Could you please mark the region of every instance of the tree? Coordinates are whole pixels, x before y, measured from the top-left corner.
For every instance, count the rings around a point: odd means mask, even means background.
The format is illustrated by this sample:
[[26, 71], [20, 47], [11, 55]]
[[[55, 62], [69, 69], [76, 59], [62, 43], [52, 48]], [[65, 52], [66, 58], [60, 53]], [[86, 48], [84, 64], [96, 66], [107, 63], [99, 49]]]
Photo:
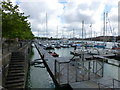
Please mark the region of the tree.
[[13, 6], [14, 5], [10, 2], [8, 1], [4, 1], [0, 4], [2, 4], [2, 35], [4, 38], [11, 39], [16, 39], [14, 38], [23, 39], [21, 40], [26, 39], [32, 39], [34, 36], [32, 33], [31, 29], [30, 24], [27, 19], [28, 19], [29, 16], [25, 16], [24, 13], [22, 13], [20, 12], [18, 7], [17, 5]]

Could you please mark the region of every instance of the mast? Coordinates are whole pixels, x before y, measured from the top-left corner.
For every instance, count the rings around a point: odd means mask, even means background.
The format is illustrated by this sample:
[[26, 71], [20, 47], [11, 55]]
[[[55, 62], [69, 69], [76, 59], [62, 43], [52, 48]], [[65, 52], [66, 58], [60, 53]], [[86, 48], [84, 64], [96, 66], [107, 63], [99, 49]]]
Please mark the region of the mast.
[[107, 27], [108, 19], [107, 21], [108, 17], [108, 13], [106, 13], [106, 41], [108, 41], [107, 38]]
[[62, 27], [62, 38], [64, 38], [63, 32], [64, 32]]
[[90, 39], [92, 42], [92, 22], [90, 26], [91, 30], [91, 39]]
[[84, 19], [82, 22], [82, 42], [83, 40], [83, 36], [84, 24]]
[[58, 38], [58, 24], [57, 27], [56, 38]]
[[47, 21], [47, 12], [46, 15], [46, 38], [47, 36], [47, 32], [48, 28]]
[[73, 29], [73, 40], [74, 38], [74, 27]]
[[38, 38], [39, 36], [39, 28], [38, 30]]
[[103, 42], [106, 42], [104, 41], [105, 35], [105, 15], [106, 15], [104, 11], [103, 20], [103, 26], [104, 24], [103, 29]]

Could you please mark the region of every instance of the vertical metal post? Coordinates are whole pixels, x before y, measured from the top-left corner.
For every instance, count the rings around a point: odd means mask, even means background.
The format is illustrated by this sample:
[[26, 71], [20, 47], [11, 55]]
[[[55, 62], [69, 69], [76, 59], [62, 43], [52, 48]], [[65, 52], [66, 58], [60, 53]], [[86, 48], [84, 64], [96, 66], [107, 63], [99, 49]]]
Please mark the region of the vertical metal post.
[[84, 67], [84, 57], [83, 50], [81, 55], [82, 63], [82, 67]]
[[95, 66], [95, 61], [93, 61], [93, 74], [94, 72], [94, 68], [95, 70], [94, 64]]
[[76, 83], [77, 81], [77, 66], [75, 66], [76, 70]]
[[102, 67], [102, 78], [104, 75], [104, 60], [103, 58]]
[[55, 59], [54, 70], [55, 77], [56, 79], [56, 75], [57, 69], [56, 70], [57, 66], [56, 68], [57, 61]]
[[[118, 69], [118, 88], [120, 88], [120, 68], [119, 66]], [[119, 61], [119, 65], [120, 67], [120, 62]], [[120, 5], [120, 2], [119, 3]]]
[[83, 68], [84, 66], [84, 52], [83, 54]]
[[60, 62], [59, 64], [59, 72], [58, 79], [60, 85]]
[[99, 90], [100, 90], [100, 83], [98, 83], [98, 86]]
[[113, 90], [114, 88], [114, 78], [113, 80]]
[[67, 73], [67, 83], [69, 83], [69, 63], [67, 63], [67, 70], [68, 68]]
[[88, 76], [88, 80], [90, 80], [90, 62], [89, 60], [88, 71], [89, 69]]
[[[97, 72], [97, 60], [96, 63], [96, 71], [95, 72]], [[96, 74], [97, 74], [98, 73], [96, 73]]]

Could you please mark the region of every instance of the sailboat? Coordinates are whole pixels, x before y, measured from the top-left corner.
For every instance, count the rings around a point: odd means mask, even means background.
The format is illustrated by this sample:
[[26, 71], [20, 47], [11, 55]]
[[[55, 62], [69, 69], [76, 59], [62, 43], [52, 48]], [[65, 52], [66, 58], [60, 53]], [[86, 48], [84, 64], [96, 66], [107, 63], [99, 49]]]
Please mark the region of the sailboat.
[[[103, 39], [107, 38], [105, 36], [105, 31], [107, 34], [106, 30], [107, 32], [107, 13], [104, 12], [104, 16], [103, 21], [104, 25], [103, 30], [103, 35], [105, 38], [103, 38]], [[103, 43], [98, 43], [95, 45], [93, 46], [97, 48], [101, 48], [105, 49], [106, 48], [106, 44], [104, 39], [103, 41], [105, 42]]]

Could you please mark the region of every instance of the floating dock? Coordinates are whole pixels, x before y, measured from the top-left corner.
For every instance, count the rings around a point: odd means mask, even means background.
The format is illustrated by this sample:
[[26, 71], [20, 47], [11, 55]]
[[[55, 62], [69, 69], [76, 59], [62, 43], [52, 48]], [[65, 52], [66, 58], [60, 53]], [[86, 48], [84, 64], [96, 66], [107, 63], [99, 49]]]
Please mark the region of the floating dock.
[[[114, 81], [112, 78], [108, 79], [108, 78], [106, 79], [111, 81], [108, 81], [108, 87], [107, 86], [105, 83], [101, 83], [105, 81], [106, 81], [103, 76], [104, 63], [104, 59], [99, 57], [100, 56], [96, 56], [94, 57], [98, 57], [101, 59], [99, 60], [88, 60], [83, 63], [83, 64], [81, 63], [83, 62], [79, 63], [75, 61], [71, 60], [71, 58], [67, 57], [55, 57], [55, 58], [49, 54], [46, 50], [44, 50], [42, 46], [41, 46], [37, 43], [36, 42], [34, 43], [41, 57], [42, 58], [45, 65], [52, 78], [54, 82], [57, 86], [68, 85], [70, 85], [70, 87], [75, 88], [98, 88], [102, 87], [102, 88], [104, 87], [110, 88], [114, 87], [113, 81]], [[92, 65], [92, 69], [91, 71], [91, 67]], [[82, 65], [78, 65], [81, 64], [82, 64]]]

